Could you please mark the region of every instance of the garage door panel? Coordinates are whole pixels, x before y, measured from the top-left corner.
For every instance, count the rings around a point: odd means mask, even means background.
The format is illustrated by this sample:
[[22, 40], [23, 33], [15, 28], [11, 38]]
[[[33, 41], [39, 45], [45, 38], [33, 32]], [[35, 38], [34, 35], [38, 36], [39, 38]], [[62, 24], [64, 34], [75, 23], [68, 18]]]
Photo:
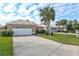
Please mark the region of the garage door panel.
[[13, 29], [14, 35], [32, 35], [32, 29], [30, 28], [24, 29], [26, 28], [22, 29], [24, 28], [20, 29], [22, 28], [16, 28], [18, 29]]

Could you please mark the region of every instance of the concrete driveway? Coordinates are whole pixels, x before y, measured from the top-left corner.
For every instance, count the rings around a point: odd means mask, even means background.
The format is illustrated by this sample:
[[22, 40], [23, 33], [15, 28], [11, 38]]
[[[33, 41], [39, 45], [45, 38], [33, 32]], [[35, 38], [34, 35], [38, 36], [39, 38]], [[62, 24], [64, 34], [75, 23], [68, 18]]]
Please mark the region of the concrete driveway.
[[67, 45], [63, 44], [53, 41], [40, 37], [36, 36], [24, 36], [20, 37], [13, 37], [13, 55], [16, 56], [75, 56], [79, 55], [78, 51], [79, 53], [79, 47], [77, 46]]

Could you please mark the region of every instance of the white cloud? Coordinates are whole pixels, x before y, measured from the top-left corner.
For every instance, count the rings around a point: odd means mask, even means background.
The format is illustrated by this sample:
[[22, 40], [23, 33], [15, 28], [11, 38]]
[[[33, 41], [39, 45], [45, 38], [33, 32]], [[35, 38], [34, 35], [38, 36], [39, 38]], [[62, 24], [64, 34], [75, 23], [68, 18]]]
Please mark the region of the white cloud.
[[39, 12], [40, 11], [36, 10], [33, 12], [33, 16], [38, 16], [39, 14]]
[[4, 5], [3, 3], [0, 3], [0, 7]]
[[25, 8], [19, 8], [17, 11], [18, 14], [26, 15], [27, 12]]
[[25, 21], [26, 20], [34, 21], [34, 18], [33, 18], [29, 16], [25, 17]]
[[10, 14], [6, 15], [0, 14], [0, 23], [1, 25], [5, 25], [7, 23], [11, 21], [14, 21], [20, 19], [27, 20], [34, 21], [34, 18], [33, 18], [29, 16], [25, 17], [19, 16], [16, 15], [15, 17], [15, 14], [11, 13], [13, 14]]
[[[38, 9], [38, 5], [32, 4], [22, 4], [18, 7], [20, 8], [17, 10], [18, 15], [25, 16], [29, 16], [32, 11], [33, 13], [33, 15], [37, 15], [38, 13], [39, 12], [35, 9]], [[30, 6], [28, 10], [26, 6], [26, 5]]]
[[24, 16], [28, 16], [30, 13], [30, 11], [25, 9], [26, 8], [19, 8], [17, 11], [18, 15]]
[[[24, 19], [25, 21], [27, 19], [31, 21], [33, 21], [37, 23], [40, 23], [39, 11], [38, 10], [39, 8], [43, 8], [45, 6], [50, 5], [45, 3], [40, 3], [40, 4], [31, 4], [31, 3], [29, 4], [29, 3], [24, 3], [19, 5], [18, 7], [20, 7], [16, 10], [16, 4], [12, 3], [7, 5], [5, 4], [5, 5], [4, 4], [0, 4], [0, 23], [4, 24], [10, 21], [17, 20], [17, 19]], [[50, 4], [51, 5], [51, 8], [53, 6], [55, 7], [56, 15], [57, 18], [56, 19], [60, 18], [59, 19], [62, 18], [62, 15], [64, 19], [64, 16], [69, 15], [71, 16], [77, 13], [78, 14], [78, 11], [77, 10], [79, 9], [79, 8], [74, 8], [74, 6], [71, 3], [70, 5], [67, 5], [67, 4]], [[6, 15], [6, 14], [1, 11], [2, 10], [7, 13], [9, 12], [9, 14]], [[3, 6], [4, 5], [3, 9], [1, 8], [1, 6]], [[78, 7], [78, 5], [74, 5]], [[14, 11], [17, 11], [14, 13]], [[33, 12], [33, 14], [31, 12]], [[72, 10], [72, 9], [74, 9]], [[16, 12], [18, 12], [16, 13]], [[67, 10], [66, 10], [67, 9]], [[77, 12], [76, 12], [77, 11]], [[17, 15], [16, 14], [17, 14]], [[71, 14], [71, 15], [70, 14]], [[7, 21], [6, 21], [7, 20]]]
[[0, 23], [3, 25], [5, 25], [7, 22], [12, 21], [13, 18], [15, 14], [11, 13], [13, 14], [3, 15], [5, 14], [0, 14]]
[[0, 15], [0, 23], [1, 25], [5, 25], [5, 23], [7, 20], [6, 21], [7, 17], [5, 15], [1, 14]]
[[34, 18], [34, 22], [38, 23], [39, 25], [40, 23], [40, 17], [39, 16], [35, 16]]
[[20, 6], [20, 8], [24, 8], [22, 7], [27, 8], [30, 6], [34, 4], [30, 3], [22, 3]]
[[10, 13], [15, 11], [16, 9], [16, 8], [15, 4], [9, 4], [3, 8], [3, 11], [7, 13], [10, 12]]
[[17, 10], [18, 15], [24, 16], [28, 16], [29, 15], [31, 11], [27, 9], [26, 8], [27, 5], [30, 5], [28, 4], [22, 4], [18, 7], [20, 8]]
[[18, 7], [21, 8], [26, 7], [26, 6], [25, 2], [24, 4], [22, 4]]
[[0, 20], [5, 19], [6, 19], [6, 16], [4, 14], [0, 14]]
[[47, 3], [48, 4], [44, 3], [39, 3], [38, 6], [39, 8], [43, 8], [45, 6], [50, 5]]
[[34, 11], [40, 7], [38, 5], [34, 5], [30, 7], [29, 10], [30, 11]]

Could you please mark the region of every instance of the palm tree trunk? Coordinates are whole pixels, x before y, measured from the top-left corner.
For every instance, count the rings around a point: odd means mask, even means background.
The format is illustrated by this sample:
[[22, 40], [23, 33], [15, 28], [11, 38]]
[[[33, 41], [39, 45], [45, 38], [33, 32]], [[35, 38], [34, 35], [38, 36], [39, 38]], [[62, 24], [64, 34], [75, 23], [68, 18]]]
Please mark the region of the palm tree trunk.
[[51, 31], [50, 26], [50, 21], [48, 21], [48, 35], [52, 34], [51, 33], [51, 32], [50, 29]]
[[48, 33], [48, 22], [46, 22], [46, 30]]
[[51, 37], [51, 19], [50, 22], [49, 26], [50, 24], [50, 39]]
[[51, 30], [50, 21], [49, 20], [45, 23], [47, 23], [46, 26], [46, 30], [47, 28], [48, 36], [49, 34], [51, 38]]
[[48, 24], [48, 20], [46, 23], [46, 30], [48, 35], [49, 30], [48, 26], [49, 28]]

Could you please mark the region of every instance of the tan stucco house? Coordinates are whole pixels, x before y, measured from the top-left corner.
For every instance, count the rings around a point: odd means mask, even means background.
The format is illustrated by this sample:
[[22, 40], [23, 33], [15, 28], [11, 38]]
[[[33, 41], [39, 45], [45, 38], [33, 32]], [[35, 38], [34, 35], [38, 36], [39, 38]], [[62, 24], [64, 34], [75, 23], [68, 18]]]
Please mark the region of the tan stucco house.
[[16, 35], [31, 35], [36, 33], [36, 29], [42, 29], [43, 27], [42, 26], [28, 20], [22, 20], [21, 19], [7, 23], [7, 29], [13, 30], [15, 36]]

